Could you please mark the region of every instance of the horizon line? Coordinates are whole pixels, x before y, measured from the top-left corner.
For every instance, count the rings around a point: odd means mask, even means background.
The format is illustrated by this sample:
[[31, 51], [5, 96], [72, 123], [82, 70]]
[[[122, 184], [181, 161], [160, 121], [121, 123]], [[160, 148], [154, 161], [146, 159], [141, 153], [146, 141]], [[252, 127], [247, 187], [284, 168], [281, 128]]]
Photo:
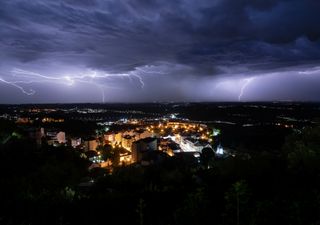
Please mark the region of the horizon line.
[[221, 104], [238, 104], [267, 103], [274, 103], [272, 104], [281, 103], [320, 103], [320, 101], [308, 101], [280, 100], [275, 100], [273, 101], [240, 101], [242, 102], [236, 101], [161, 101], [133, 102], [76, 102], [56, 103], [58, 102], [52, 103], [0, 103], [0, 105], [72, 105], [76, 104], [80, 105], [91, 104], [100, 105], [121, 104], [133, 104], [131, 105], [138, 104], [173, 104], [200, 103]]

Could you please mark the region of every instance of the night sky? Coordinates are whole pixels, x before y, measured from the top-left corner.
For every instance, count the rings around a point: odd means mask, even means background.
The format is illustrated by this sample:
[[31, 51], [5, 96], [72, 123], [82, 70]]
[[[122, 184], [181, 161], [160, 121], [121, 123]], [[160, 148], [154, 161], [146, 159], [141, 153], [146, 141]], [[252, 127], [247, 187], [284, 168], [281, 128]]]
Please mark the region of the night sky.
[[78, 102], [142, 102], [167, 101], [320, 101], [320, 0], [140, 0], [0, 0], [0, 103], [55, 103]]

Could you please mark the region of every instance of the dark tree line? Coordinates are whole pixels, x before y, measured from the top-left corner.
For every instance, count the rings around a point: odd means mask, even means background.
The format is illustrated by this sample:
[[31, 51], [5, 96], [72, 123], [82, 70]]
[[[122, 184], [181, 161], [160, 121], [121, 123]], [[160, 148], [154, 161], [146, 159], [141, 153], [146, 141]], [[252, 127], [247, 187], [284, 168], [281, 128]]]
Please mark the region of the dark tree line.
[[[128, 224], [180, 225], [184, 224], [253, 225], [286, 224], [295, 225], [320, 224], [320, 127], [314, 127], [305, 129], [288, 136], [280, 152], [259, 152], [248, 158], [240, 157], [232, 157], [225, 159], [217, 159], [207, 150], [201, 157], [201, 165], [192, 165], [180, 158], [171, 157], [158, 164], [154, 164], [146, 167], [135, 165], [115, 167], [111, 174], [106, 170], [96, 174], [91, 185], [80, 185], [92, 175], [88, 170], [89, 162], [73, 149], [46, 146], [39, 148], [30, 140], [15, 135], [6, 143], [0, 145], [0, 202], [1, 206], [0, 217], [1, 224]], [[107, 158], [113, 156], [110, 148], [100, 149]]]

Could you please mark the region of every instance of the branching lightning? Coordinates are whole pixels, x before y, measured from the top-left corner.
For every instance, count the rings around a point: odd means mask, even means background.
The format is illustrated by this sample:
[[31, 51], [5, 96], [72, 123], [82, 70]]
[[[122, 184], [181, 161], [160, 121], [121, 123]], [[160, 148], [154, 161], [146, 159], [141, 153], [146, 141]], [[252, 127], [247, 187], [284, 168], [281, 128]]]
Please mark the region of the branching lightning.
[[250, 83], [255, 79], [255, 77], [252, 77], [244, 79], [244, 82], [240, 90], [240, 93], [238, 97], [238, 101], [242, 101], [241, 100], [244, 94], [245, 90]]
[[1, 78], [0, 77], [0, 81], [4, 83], [15, 87], [22, 91], [22, 93], [23, 93], [30, 96], [30, 95], [34, 95], [35, 93], [36, 92], [32, 89], [29, 89], [29, 91], [25, 90], [22, 86], [18, 85], [18, 83], [25, 83], [25, 84], [27, 83], [28, 84], [32, 82], [17, 81], [13, 82], [7, 81]]
[[28, 91], [24, 86], [27, 84], [31, 85], [34, 83], [54, 83], [60, 85], [65, 85], [72, 86], [76, 83], [85, 83], [90, 84], [96, 86], [101, 93], [102, 98], [102, 102], [105, 102], [105, 88], [110, 87], [103, 80], [111, 79], [126, 78], [130, 79], [131, 82], [135, 80], [140, 84], [140, 88], [143, 89], [145, 84], [141, 75], [151, 72], [139, 68], [135, 68], [135, 70], [130, 71], [126, 73], [107, 73], [99, 71], [90, 70], [83, 74], [77, 75], [70, 75], [60, 76], [62, 75], [49, 76], [34, 72], [15, 68], [11, 72], [11, 77], [6, 77], [6, 79], [0, 77], [0, 82], [5, 84], [10, 85], [20, 90], [24, 94], [31, 96], [37, 92], [31, 88]]

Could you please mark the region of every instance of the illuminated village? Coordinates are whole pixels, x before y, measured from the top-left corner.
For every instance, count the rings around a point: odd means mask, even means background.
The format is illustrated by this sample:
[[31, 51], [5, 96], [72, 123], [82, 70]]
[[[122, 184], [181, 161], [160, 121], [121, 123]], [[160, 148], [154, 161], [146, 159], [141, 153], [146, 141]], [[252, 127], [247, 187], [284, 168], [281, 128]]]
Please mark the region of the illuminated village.
[[[41, 128], [36, 130], [34, 137], [39, 145], [46, 144], [56, 146], [72, 146], [74, 149], [82, 152], [82, 156], [88, 159], [92, 162], [90, 168], [103, 167], [112, 168], [112, 166], [127, 165], [134, 163], [143, 165], [147, 165], [161, 161], [164, 157], [168, 157], [187, 154], [185, 155], [193, 156], [196, 162], [200, 163], [200, 155], [204, 149], [220, 156], [224, 154], [223, 148], [215, 143], [218, 139], [220, 132], [218, 129], [210, 129], [204, 124], [175, 119], [175, 115], [171, 115], [171, 119], [155, 119], [149, 120], [129, 119], [123, 119], [113, 122], [99, 122], [100, 129], [96, 131], [96, 135], [89, 138], [75, 137], [67, 134], [63, 131], [52, 131]], [[49, 118], [43, 118], [42, 122], [50, 121], [55, 122], [60, 121]]]

